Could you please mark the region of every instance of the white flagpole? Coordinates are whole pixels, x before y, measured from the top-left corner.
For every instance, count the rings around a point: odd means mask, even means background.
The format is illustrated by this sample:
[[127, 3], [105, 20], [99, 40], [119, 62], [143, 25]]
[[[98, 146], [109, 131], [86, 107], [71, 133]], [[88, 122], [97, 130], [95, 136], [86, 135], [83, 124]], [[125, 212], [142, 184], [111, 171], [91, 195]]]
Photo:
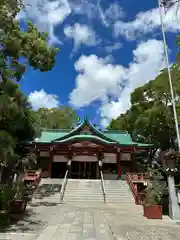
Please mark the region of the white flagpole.
[[[162, 33], [164, 45], [165, 54], [168, 72], [168, 76], [169, 80], [170, 90], [172, 101], [173, 110], [174, 116], [175, 125], [177, 137], [178, 147], [179, 153], [180, 151], [180, 139], [178, 123], [176, 108], [174, 95], [172, 83], [171, 73], [168, 55], [167, 43], [166, 42], [165, 31], [164, 26], [162, 9], [163, 5], [162, 6], [161, 0], [158, 0], [159, 10], [161, 23]], [[176, 193], [174, 178], [175, 177], [171, 174], [168, 174], [167, 176], [168, 180], [168, 184], [169, 200], [169, 215], [171, 219], [176, 220], [180, 220], [180, 210]]]
[[172, 100], [172, 104], [174, 117], [176, 131], [178, 147], [178, 151], [180, 152], [180, 135], [178, 123], [176, 107], [175, 101], [173, 88], [172, 84], [172, 80], [170, 66], [169, 62], [168, 51], [166, 39], [164, 26], [163, 17], [162, 9], [163, 5], [161, 4], [161, 0], [158, 0], [159, 10], [160, 19], [161, 23], [162, 33], [164, 45], [165, 54], [167, 67], [168, 73], [169, 83], [171, 96]]

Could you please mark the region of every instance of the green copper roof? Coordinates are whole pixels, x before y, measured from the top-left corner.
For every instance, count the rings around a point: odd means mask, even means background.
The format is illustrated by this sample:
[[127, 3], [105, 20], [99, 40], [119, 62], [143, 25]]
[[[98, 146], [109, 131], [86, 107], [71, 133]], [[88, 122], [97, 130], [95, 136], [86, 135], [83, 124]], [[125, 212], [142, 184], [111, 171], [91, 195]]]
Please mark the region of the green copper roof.
[[57, 142], [61, 143], [66, 142], [70, 142], [76, 140], [80, 141], [89, 140], [98, 140], [96, 141], [101, 142], [107, 144], [114, 144], [118, 143], [114, 141], [113, 143], [112, 141], [110, 142], [99, 137], [94, 135], [84, 134], [80, 134], [82, 135], [75, 135], [68, 138], [62, 140], [54, 141], [52, 142]]
[[[35, 143], [46, 143], [57, 142], [61, 143], [74, 141], [76, 140], [80, 141], [87, 140], [93, 140], [101, 142], [107, 144], [118, 144], [126, 146], [132, 146], [145, 147], [149, 147], [153, 146], [150, 144], [138, 143], [133, 141], [131, 137], [131, 135], [124, 131], [110, 131], [112, 130], [106, 131], [101, 131], [97, 129], [92, 125], [89, 122], [86, 117], [83, 123], [82, 122], [79, 126], [72, 130], [43, 130], [40, 137], [34, 140]], [[81, 130], [85, 125], [87, 125], [91, 131], [92, 132], [83, 133], [85, 132], [80, 132]]]
[[48, 143], [54, 140], [55, 139], [60, 138], [68, 134], [66, 133], [68, 132], [54, 132], [52, 129], [52, 132], [48, 131], [42, 131], [41, 134], [40, 138], [39, 138], [34, 141], [36, 142]]
[[129, 134], [126, 132], [116, 131], [118, 132], [104, 132], [104, 136], [105, 135], [117, 142], [121, 143], [123, 145], [136, 145], [136, 143], [132, 141], [130, 134]]

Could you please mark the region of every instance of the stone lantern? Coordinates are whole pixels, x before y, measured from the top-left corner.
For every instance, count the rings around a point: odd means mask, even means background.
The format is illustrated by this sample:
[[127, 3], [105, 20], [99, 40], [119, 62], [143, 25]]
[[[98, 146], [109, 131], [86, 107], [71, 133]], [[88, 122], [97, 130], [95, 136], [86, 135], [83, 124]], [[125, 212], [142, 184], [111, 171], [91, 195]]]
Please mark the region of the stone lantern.
[[163, 167], [167, 175], [168, 183], [169, 201], [169, 215], [171, 219], [176, 220], [180, 220], [180, 206], [178, 202], [178, 199], [176, 191], [174, 177], [178, 170], [176, 166], [176, 163], [179, 158], [180, 160], [180, 153], [175, 152], [175, 151], [170, 149], [163, 154], [163, 160], [162, 158]]

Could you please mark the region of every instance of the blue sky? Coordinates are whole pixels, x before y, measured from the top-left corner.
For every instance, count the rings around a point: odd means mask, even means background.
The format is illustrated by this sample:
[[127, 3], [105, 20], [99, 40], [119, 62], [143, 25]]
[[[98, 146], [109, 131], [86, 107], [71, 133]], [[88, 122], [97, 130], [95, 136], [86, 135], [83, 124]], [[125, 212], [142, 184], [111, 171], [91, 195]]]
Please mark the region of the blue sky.
[[[50, 38], [49, 44], [53, 45], [60, 48], [60, 52], [57, 54], [55, 67], [50, 72], [42, 73], [29, 68], [21, 81], [20, 85], [23, 92], [28, 96], [33, 108], [46, 107], [51, 108], [59, 105], [68, 105], [75, 108], [80, 117], [88, 116], [92, 122], [106, 126], [112, 118], [115, 118], [127, 110], [130, 106], [130, 94], [137, 87], [155, 78], [161, 69], [165, 67], [164, 51], [160, 26], [160, 21], [157, 6], [157, 0], [146, 1], [142, 0], [137, 1], [129, 0], [58, 0], [54, 1], [50, 0], [25, 0], [26, 7], [26, 11], [21, 13], [19, 17], [22, 21], [26, 18], [30, 19], [36, 24], [40, 31], [48, 31]], [[165, 27], [167, 34], [170, 61], [173, 62], [175, 59], [177, 48], [175, 41], [176, 37], [180, 29], [180, 24], [178, 16], [176, 16], [176, 5], [168, 11], [164, 17]]]

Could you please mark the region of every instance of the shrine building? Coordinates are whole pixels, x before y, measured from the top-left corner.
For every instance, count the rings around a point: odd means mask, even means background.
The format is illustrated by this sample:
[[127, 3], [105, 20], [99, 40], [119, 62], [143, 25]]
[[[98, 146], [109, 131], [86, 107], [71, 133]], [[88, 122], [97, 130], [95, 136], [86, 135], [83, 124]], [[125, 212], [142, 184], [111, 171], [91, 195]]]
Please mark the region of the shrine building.
[[152, 146], [151, 144], [138, 143], [133, 141], [130, 135], [125, 131], [105, 130], [101, 131], [91, 124], [87, 118], [74, 129], [64, 130], [43, 130], [40, 137], [36, 139], [32, 142], [38, 155], [38, 162], [43, 171], [43, 177], [59, 178], [63, 178], [67, 169], [69, 170], [69, 178], [98, 179], [99, 177], [99, 169], [103, 170], [104, 179], [119, 179], [123, 173], [130, 172], [137, 172], [136, 159], [135, 155], [137, 151], [149, 151]]

